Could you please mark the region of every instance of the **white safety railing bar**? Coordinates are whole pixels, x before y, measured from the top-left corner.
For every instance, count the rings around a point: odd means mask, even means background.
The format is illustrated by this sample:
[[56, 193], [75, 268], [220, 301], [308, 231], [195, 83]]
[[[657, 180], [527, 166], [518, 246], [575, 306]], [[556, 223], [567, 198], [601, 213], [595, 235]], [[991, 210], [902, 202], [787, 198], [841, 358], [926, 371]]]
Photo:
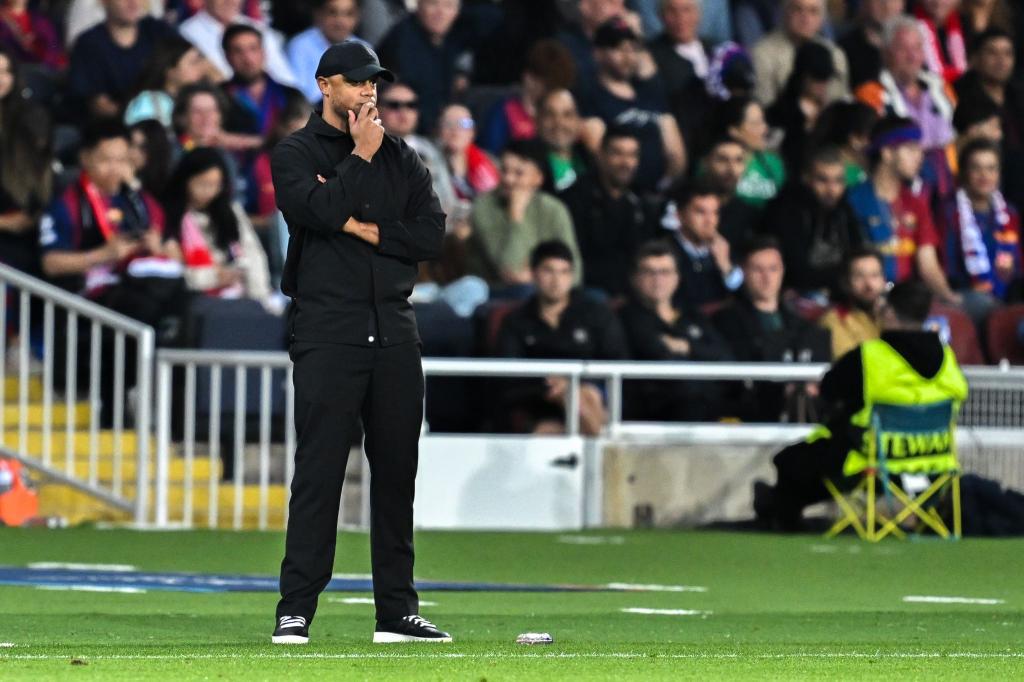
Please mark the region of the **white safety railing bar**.
[[[149, 440], [151, 433], [151, 396], [155, 341], [154, 330], [144, 324], [0, 263], [0, 320], [6, 320], [8, 291], [18, 291], [20, 342], [17, 354], [18, 458], [51, 479], [73, 487], [118, 508], [133, 510], [136, 523], [144, 523], [147, 517]], [[114, 367], [105, 370], [114, 372], [113, 421], [114, 436], [111, 457], [111, 487], [108, 491], [99, 485], [99, 382], [104, 369], [100, 366], [100, 342], [104, 328], [114, 334]], [[28, 448], [30, 428], [29, 412], [30, 347], [33, 297], [39, 299], [43, 307], [43, 342], [41, 440], [40, 453], [29, 456]], [[136, 342], [136, 390], [138, 398], [135, 405], [136, 465], [135, 499], [129, 502], [124, 494], [123, 461], [124, 412], [126, 408], [125, 379], [125, 344], [129, 338]], [[88, 322], [90, 344], [88, 402], [88, 471], [82, 476], [76, 475], [75, 462], [78, 391], [78, 325], [80, 320]], [[57, 355], [55, 314], [58, 308], [66, 314], [65, 419], [63, 472], [58, 472], [53, 459], [54, 416], [54, 361]], [[6, 397], [6, 335], [0, 332], [0, 385]], [[0, 409], [0, 441], [5, 433], [4, 411]]]

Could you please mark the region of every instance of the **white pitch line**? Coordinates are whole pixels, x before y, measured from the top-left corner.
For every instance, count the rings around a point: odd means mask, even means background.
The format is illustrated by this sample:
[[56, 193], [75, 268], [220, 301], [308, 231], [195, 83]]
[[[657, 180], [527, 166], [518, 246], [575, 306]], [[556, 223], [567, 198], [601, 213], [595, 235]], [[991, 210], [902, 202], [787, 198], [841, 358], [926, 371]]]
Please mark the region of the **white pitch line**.
[[606, 589], [618, 591], [655, 592], [692, 592], [703, 593], [708, 591], [708, 587], [702, 586], [670, 585], [648, 584], [638, 584], [618, 582], [605, 584]]
[[562, 535], [557, 537], [556, 542], [564, 544], [581, 545], [623, 545], [625, 542], [625, 538], [621, 536], [592, 536], [570, 535]]
[[0, 642], [0, 648], [12, 648], [16, 646], [18, 646], [14, 643], [10, 642]]
[[598, 652], [580, 653], [514, 654], [497, 652], [491, 653], [435, 653], [413, 654], [381, 653], [253, 653], [249, 654], [233, 652], [221, 654], [196, 653], [192, 654], [104, 654], [99, 655], [45, 654], [0, 654], [0, 660], [66, 660], [70, 658], [88, 660], [179, 660], [185, 657], [189, 659], [218, 660], [250, 659], [257, 660], [290, 659], [347, 660], [397, 660], [402, 659], [421, 660], [474, 659], [639, 659], [701, 660], [769, 660], [814, 659], [831, 660], [854, 659], [912, 659], [1024, 659], [1024, 652], [796, 652], [768, 654], [710, 653], [705, 652], [670, 654], [653, 654], [646, 652], [630, 652], [612, 653]]
[[[375, 603], [373, 598], [356, 597], [350, 598], [329, 597], [326, 601], [333, 603], [374, 605]], [[437, 602], [421, 600], [419, 602], [419, 606], [437, 606]]]
[[34, 562], [28, 564], [28, 569], [39, 570], [52, 570], [56, 569], [82, 571], [132, 572], [137, 572], [138, 568], [132, 565], [118, 564], [82, 563], [58, 562]]
[[145, 594], [147, 590], [140, 588], [132, 587], [84, 585], [38, 585], [35, 589], [50, 591], [69, 591], [92, 592], [134, 594]]
[[663, 615], [686, 616], [695, 616], [712, 615], [710, 611], [684, 609], [660, 609], [636, 607], [619, 609], [624, 613], [647, 615]]
[[1005, 604], [1005, 600], [1000, 599], [959, 597], [918, 595], [911, 595], [902, 597], [902, 602], [913, 603], [952, 604], [967, 604], [996, 605]]

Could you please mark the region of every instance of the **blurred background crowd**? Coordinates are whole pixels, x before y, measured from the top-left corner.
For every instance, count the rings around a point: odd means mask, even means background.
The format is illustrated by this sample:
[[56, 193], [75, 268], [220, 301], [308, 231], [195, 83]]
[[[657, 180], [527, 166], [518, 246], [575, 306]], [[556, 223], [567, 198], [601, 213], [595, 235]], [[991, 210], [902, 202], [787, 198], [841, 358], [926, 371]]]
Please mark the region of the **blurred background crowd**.
[[[399, 80], [378, 85], [383, 126], [421, 154], [448, 218], [443, 258], [424, 265], [412, 295], [427, 355], [537, 358], [827, 362], [879, 333], [874, 313], [891, 284], [919, 278], [937, 299], [931, 324], [953, 344], [965, 365], [1019, 358], [1023, 346], [1013, 304], [1023, 299], [1019, 207], [1024, 201], [1024, 93], [1019, 76], [1024, 12], [1009, 0], [11, 0], [0, 0], [0, 261], [153, 326], [161, 346], [284, 350], [288, 300], [278, 290], [289, 231], [276, 207], [268, 153], [278, 141], [306, 124], [321, 100], [313, 73], [325, 47], [348, 39], [368, 42]], [[678, 382], [628, 382], [626, 418], [655, 420], [812, 419], [816, 387]], [[428, 415], [436, 429], [539, 431], [564, 429], [564, 380], [506, 381], [480, 401], [453, 379], [429, 394]], [[595, 433], [608, 417], [602, 386], [584, 386], [579, 416], [584, 432]], [[10, 350], [25, 333], [40, 354], [36, 331], [18, 329], [17, 300], [10, 300], [5, 328]]]

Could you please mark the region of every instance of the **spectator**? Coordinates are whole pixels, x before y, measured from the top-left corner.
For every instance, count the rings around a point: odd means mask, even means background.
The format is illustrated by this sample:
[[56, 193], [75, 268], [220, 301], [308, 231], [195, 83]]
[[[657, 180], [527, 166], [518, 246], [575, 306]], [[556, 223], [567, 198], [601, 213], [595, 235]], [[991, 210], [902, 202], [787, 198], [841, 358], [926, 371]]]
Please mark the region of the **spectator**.
[[966, 47], [959, 13], [956, 11], [960, 0], [917, 0], [914, 4], [914, 15], [917, 19], [924, 37], [925, 62], [929, 71], [945, 80], [948, 84], [952, 84], [963, 74], [967, 67]]
[[886, 24], [884, 58], [885, 67], [878, 81], [864, 84], [857, 91], [857, 97], [877, 110], [881, 116], [890, 115], [912, 118], [922, 131], [922, 144], [927, 156], [921, 177], [935, 190], [937, 196], [945, 196], [952, 188], [951, 162], [947, 155], [954, 137], [952, 119], [956, 96], [940, 77], [926, 70], [924, 39], [917, 20], [907, 17], [900, 17]]
[[182, 156], [169, 181], [164, 200], [167, 218], [166, 238], [169, 247], [185, 264], [185, 280], [190, 290], [221, 298], [251, 298], [271, 309], [271, 293], [267, 257], [252, 225], [242, 207], [232, 200], [227, 171], [221, 155], [214, 149], [199, 147]]
[[809, 41], [801, 45], [797, 50], [793, 69], [784, 89], [777, 100], [765, 111], [769, 125], [783, 131], [784, 137], [781, 147], [781, 153], [789, 175], [799, 174], [810, 135], [822, 111], [830, 103], [828, 85], [835, 72], [829, 49], [817, 42]]
[[949, 400], [959, 405], [967, 397], [967, 386], [952, 350], [943, 344], [935, 332], [921, 330], [931, 308], [931, 293], [918, 283], [908, 282], [893, 288], [880, 314], [883, 332], [880, 340], [870, 342], [848, 353], [834, 363], [821, 382], [821, 394], [827, 414], [822, 427], [815, 430], [807, 440], [788, 447], [777, 454], [773, 461], [778, 473], [777, 483], [773, 488], [761, 482], [755, 483], [754, 506], [759, 520], [769, 527], [796, 532], [802, 529], [803, 507], [831, 498], [823, 480], [828, 479], [840, 490], [849, 491], [856, 487], [867, 464], [863, 446], [874, 403], [920, 404], [928, 400]]
[[826, 108], [819, 118], [812, 136], [812, 148], [823, 146], [833, 146], [839, 149], [844, 162], [846, 186], [851, 187], [867, 180], [867, 151], [871, 138], [871, 131], [880, 118], [873, 108], [861, 102], [851, 102], [836, 102]]
[[781, 26], [764, 37], [753, 47], [753, 59], [757, 80], [756, 97], [762, 103], [774, 102], [782, 91], [793, 68], [796, 51], [801, 44], [813, 40], [819, 41], [831, 51], [835, 69], [834, 75], [830, 82], [829, 90], [831, 99], [842, 98], [848, 94], [848, 69], [845, 55], [835, 44], [819, 35], [825, 19], [825, 0], [784, 0]]
[[144, 190], [151, 196], [161, 196], [171, 171], [174, 149], [167, 130], [156, 119], [145, 119], [129, 127], [130, 143], [130, 162], [135, 176]]
[[861, 229], [856, 216], [845, 199], [845, 171], [842, 157], [835, 147], [823, 147], [815, 150], [809, 157], [799, 181], [790, 184], [767, 206], [764, 229], [779, 239], [785, 267], [785, 287], [794, 289], [801, 297], [813, 299], [818, 305], [827, 305], [829, 298], [838, 288], [842, 265], [853, 249], [861, 244]]
[[106, 15], [105, 21], [84, 32], [76, 41], [71, 53], [68, 79], [69, 93], [83, 104], [83, 112], [101, 117], [112, 117], [120, 115], [144, 65], [161, 39], [173, 33], [173, 29], [163, 22], [150, 16], [143, 16], [144, 10], [139, 0], [104, 0]]
[[[561, 241], [540, 242], [530, 253], [530, 266], [536, 293], [505, 317], [498, 335], [498, 350], [501, 357], [531, 359], [614, 360], [626, 358], [627, 353], [622, 330], [618, 321], [608, 308], [573, 290], [573, 281], [580, 278], [574, 271], [575, 251]], [[538, 433], [564, 433], [569, 385], [567, 377], [551, 376], [541, 380], [520, 380], [515, 389], [504, 394], [502, 414], [511, 414], [510, 420], [518, 429]], [[586, 382], [580, 389], [580, 431], [585, 435], [596, 436], [608, 420], [600, 389]]]
[[495, 290], [505, 287], [507, 294], [516, 297], [530, 291], [533, 280], [529, 257], [530, 252], [541, 242], [561, 239], [573, 253], [574, 277], [577, 284], [582, 280], [583, 270], [570, 216], [564, 205], [556, 198], [541, 191], [546, 160], [541, 145], [530, 141], [512, 141], [501, 156], [501, 182], [495, 190], [480, 196], [473, 202], [471, 220], [473, 233], [467, 258], [469, 274], [480, 275]]
[[501, 175], [497, 167], [487, 154], [473, 142], [475, 123], [468, 108], [460, 104], [452, 104], [445, 107], [442, 111], [438, 127], [438, 142], [444, 155], [457, 198], [470, 201], [479, 195], [488, 193], [498, 186]]
[[964, 308], [980, 328], [984, 329], [984, 323], [990, 313], [1006, 300], [1012, 284], [1021, 277], [1020, 219], [1016, 209], [1006, 201], [1000, 190], [1000, 147], [993, 141], [980, 139], [968, 143], [960, 154], [960, 190], [946, 201], [940, 214], [942, 233], [945, 237], [945, 263], [950, 285], [962, 295]]
[[580, 180], [561, 197], [569, 209], [581, 255], [587, 266], [583, 283], [589, 289], [595, 289], [610, 297], [621, 299], [629, 290], [630, 265], [624, 257], [653, 236], [656, 217], [651, 207], [630, 189], [640, 161], [640, 144], [634, 131], [618, 128], [609, 128], [605, 133], [597, 159], [596, 173]]
[[[777, 241], [770, 237], [759, 237], [750, 242], [743, 258], [743, 290], [731, 303], [714, 314], [713, 322], [721, 335], [730, 345], [734, 357], [741, 362], [821, 361], [830, 357], [830, 344], [827, 332], [806, 322], [783, 306], [781, 296], [784, 268], [781, 250]], [[787, 399], [796, 396], [795, 387], [769, 382], [757, 382], [745, 392], [738, 405], [738, 416], [747, 421], [778, 422], [782, 413], [788, 412]]]
[[[650, 241], [641, 246], [633, 258], [632, 271], [633, 297], [619, 314], [634, 358], [641, 360], [668, 361], [724, 361], [732, 359], [726, 342], [699, 312], [680, 308], [673, 303], [680, 281], [677, 264], [670, 245], [660, 241]], [[704, 421], [717, 419], [724, 411], [722, 387], [716, 383], [703, 381], [659, 381], [627, 382], [624, 386], [627, 396], [625, 405], [634, 406], [626, 417], [652, 421]]]
[[998, 107], [1000, 116], [1004, 157], [1004, 190], [1012, 203], [1024, 202], [1024, 88], [1013, 78], [1015, 67], [1014, 42], [1010, 34], [998, 29], [990, 29], [979, 35], [971, 46], [970, 69], [955, 85], [959, 100], [965, 104], [982, 99], [989, 99]]
[[16, 62], [6, 48], [0, 47], [0, 131], [4, 132], [0, 138], [0, 262], [32, 274], [39, 274], [39, 256], [37, 224], [42, 211], [49, 201], [53, 183], [52, 160], [52, 135], [50, 118], [46, 111], [22, 97]]
[[69, 61], [53, 25], [45, 15], [28, 7], [28, 0], [1, 0], [0, 5], [0, 50], [24, 64], [39, 64], [54, 70], [62, 70]]
[[963, 35], [963, 41], [968, 51], [968, 58], [977, 37], [991, 29], [1007, 32], [1014, 32], [1014, 11], [1007, 0], [962, 0], [960, 12], [960, 19]]
[[734, 97], [749, 98], [753, 96], [754, 89], [757, 81], [752, 60], [748, 52], [740, 45], [731, 41], [722, 44], [715, 48], [709, 67], [709, 73], [705, 83], [706, 90], [713, 100], [721, 101], [730, 99]]
[[880, 332], [876, 315], [886, 290], [883, 259], [876, 249], [862, 246], [854, 250], [846, 260], [839, 301], [823, 315], [819, 324], [830, 332], [832, 345], [832, 358], [838, 359], [865, 341], [879, 337]]
[[911, 188], [923, 160], [920, 128], [910, 119], [890, 117], [879, 122], [874, 131], [870, 151], [870, 179], [848, 191], [848, 198], [868, 242], [878, 248], [884, 258], [886, 280], [898, 283], [919, 275], [944, 302], [957, 304], [961, 300], [949, 287], [938, 260], [937, 249], [940, 242], [926, 200]]
[[469, 85], [467, 77], [471, 69], [472, 51], [482, 39], [469, 17], [460, 17], [461, 0], [417, 0], [415, 12], [398, 22], [381, 42], [378, 51], [382, 63], [386, 64], [406, 83], [415, 90], [421, 101], [420, 116], [420, 132], [427, 133], [435, 129], [442, 106]]
[[[174, 113], [172, 117], [180, 146], [186, 151], [198, 146], [216, 147], [228, 151], [247, 151], [260, 147], [263, 137], [256, 135], [236, 134], [225, 132], [223, 125], [230, 105], [226, 96], [220, 88], [201, 82], [183, 88], [176, 99]], [[228, 164], [234, 166], [234, 160]]]
[[717, 191], [710, 184], [700, 182], [690, 185], [682, 185], [675, 190], [671, 197], [676, 209], [679, 228], [673, 234], [673, 245], [683, 286], [678, 288], [673, 302], [677, 307], [685, 309], [698, 309], [707, 304], [722, 302], [742, 285], [743, 275], [741, 270], [733, 265], [729, 243], [718, 233], [718, 221], [720, 201]]
[[1001, 143], [1003, 139], [1003, 133], [999, 106], [986, 96], [960, 100], [954, 114], [953, 123], [957, 133], [956, 144], [958, 152], [963, 150], [966, 145], [975, 140], [983, 139]]
[[321, 56], [330, 45], [343, 42], [351, 38], [357, 39], [354, 32], [361, 19], [360, 0], [313, 0], [312, 4], [313, 17], [313, 25], [291, 38], [287, 45], [287, 57], [296, 79], [296, 85], [312, 105], [321, 101], [322, 95], [316, 82], [315, 73]]
[[674, 119], [667, 111], [667, 104], [659, 81], [650, 74], [646, 77], [641, 77], [638, 36], [623, 19], [615, 18], [600, 26], [594, 37], [594, 51], [598, 68], [596, 81], [590, 91], [583, 109], [586, 116], [596, 118], [587, 123], [599, 129], [614, 125], [635, 129], [641, 144], [641, 160], [635, 183], [637, 191], [649, 191], [670, 182], [681, 174], [685, 167], [685, 152], [679, 130]]
[[570, 188], [577, 180], [591, 172], [594, 162], [593, 156], [581, 139], [583, 132], [582, 120], [579, 114], [574, 96], [567, 89], [551, 90], [541, 98], [538, 107], [537, 130], [539, 140], [546, 146], [550, 172], [546, 174], [551, 181], [545, 189], [552, 193], [562, 192]]
[[145, 119], [154, 119], [160, 122], [168, 131], [172, 131], [172, 119], [175, 99], [183, 87], [199, 82], [206, 76], [210, 68], [208, 63], [191, 43], [177, 35], [170, 35], [158, 42], [142, 69], [134, 90], [135, 94], [127, 105], [124, 118], [125, 124], [130, 126]]
[[[105, 20], [107, 11], [104, 0], [70, 0], [70, 2], [62, 3], [58, 6], [67, 7], [63, 20], [63, 27], [64, 45], [71, 48], [82, 33]], [[164, 18], [165, 0], [142, 0], [145, 13], [154, 18], [159, 19]]]
[[[274, 222], [278, 214], [270, 164], [270, 153], [275, 145], [293, 132], [305, 126], [313, 110], [304, 98], [293, 98], [280, 113], [277, 123], [249, 166], [245, 186], [246, 191], [244, 207], [266, 248], [271, 264], [272, 274], [276, 274], [275, 266], [283, 266], [283, 253], [278, 242], [268, 231], [275, 228]], [[287, 246], [287, 227], [282, 225], [285, 231], [284, 238], [284, 250]], [[274, 260], [277, 255], [280, 259]]]
[[748, 150], [748, 164], [737, 188], [737, 196], [759, 208], [775, 196], [786, 181], [786, 173], [783, 161], [777, 154], [768, 150], [768, 129], [763, 108], [756, 101], [746, 98], [732, 98], [722, 103], [714, 114], [720, 136], [730, 138], [739, 142]]
[[864, 83], [878, 80], [883, 67], [882, 58], [883, 34], [885, 25], [891, 20], [901, 15], [905, 11], [906, 0], [863, 0], [860, 4], [859, 16], [855, 26], [838, 41], [843, 50], [850, 68], [850, 86], [854, 90]]
[[574, 86], [576, 75], [576, 68], [570, 52], [560, 43], [552, 39], [545, 39], [534, 44], [528, 52], [518, 91], [495, 104], [486, 117], [486, 122], [479, 136], [479, 143], [488, 152], [499, 153], [510, 140], [530, 139], [536, 136], [536, 121], [540, 99], [548, 92], [554, 90], [566, 90]]
[[396, 82], [378, 88], [378, 101], [379, 115], [386, 131], [391, 134], [404, 140], [420, 157], [430, 174], [434, 191], [440, 201], [442, 209], [449, 216], [453, 214], [458, 197], [444, 156], [435, 144], [427, 138], [416, 134], [419, 117], [419, 101], [415, 92], [407, 84]]
[[599, 27], [616, 17], [624, 19], [632, 28], [636, 35], [642, 35], [640, 16], [626, 10], [626, 0], [578, 0], [577, 5], [578, 22], [569, 26], [558, 32], [557, 37], [572, 53], [577, 69], [578, 94], [585, 97], [597, 79], [597, 65], [594, 52], [594, 38]]
[[223, 49], [223, 34], [228, 27], [237, 24], [249, 25], [259, 30], [263, 37], [263, 45], [266, 57], [266, 70], [269, 76], [282, 85], [296, 86], [296, 78], [285, 56], [281, 40], [278, 34], [263, 23], [241, 13], [242, 0], [203, 0], [202, 9], [180, 24], [180, 34], [197, 47], [221, 75], [224, 80], [230, 79], [233, 73]]
[[746, 147], [738, 141], [724, 136], [713, 143], [704, 162], [704, 176], [718, 195], [720, 202], [718, 231], [728, 242], [732, 252], [737, 253], [746, 243], [761, 220], [761, 210], [739, 197], [736, 192], [748, 165], [749, 159]]

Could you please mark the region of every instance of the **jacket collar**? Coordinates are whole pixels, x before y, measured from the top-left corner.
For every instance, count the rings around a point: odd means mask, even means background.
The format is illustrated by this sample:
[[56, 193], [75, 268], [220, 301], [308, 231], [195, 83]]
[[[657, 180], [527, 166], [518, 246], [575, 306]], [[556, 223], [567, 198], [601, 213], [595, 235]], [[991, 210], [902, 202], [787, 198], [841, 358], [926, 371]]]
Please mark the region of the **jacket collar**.
[[311, 115], [305, 127], [305, 129], [314, 134], [329, 137], [350, 137], [347, 133], [342, 131], [327, 123], [322, 119], [322, 109], [318, 107]]

